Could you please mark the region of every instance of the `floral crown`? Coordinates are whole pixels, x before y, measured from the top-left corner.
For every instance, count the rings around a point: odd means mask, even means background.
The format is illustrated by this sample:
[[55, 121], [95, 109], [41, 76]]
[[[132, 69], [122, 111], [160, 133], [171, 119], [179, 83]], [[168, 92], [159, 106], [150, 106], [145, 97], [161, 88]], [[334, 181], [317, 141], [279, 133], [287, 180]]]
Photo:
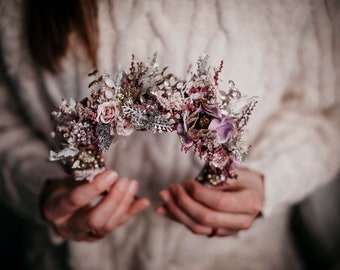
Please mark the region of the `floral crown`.
[[219, 78], [223, 65], [223, 60], [218, 68], [212, 69], [207, 63], [208, 55], [204, 55], [198, 58], [196, 69], [189, 65], [185, 78], [181, 79], [167, 72], [167, 67], [159, 68], [155, 55], [147, 61], [138, 63], [133, 55], [129, 71], [119, 71], [113, 79], [107, 73], [99, 74], [97, 70], [88, 75], [95, 78], [89, 85], [91, 92], [90, 96], [78, 102], [71, 99], [68, 105], [65, 100], [51, 113], [57, 123], [53, 136], [58, 137], [61, 144], [58, 152], [50, 151], [49, 161], [61, 160], [67, 172], [72, 173], [76, 180], [91, 180], [99, 173], [106, 169], [102, 153], [109, 149], [117, 135], [128, 136], [135, 131], [150, 131], [154, 133], [177, 132], [181, 143], [181, 150], [185, 152], [191, 151], [207, 162], [196, 180], [216, 186], [224, 183], [229, 178], [236, 178], [235, 165], [242, 163], [248, 153], [249, 148], [243, 137], [244, 129], [257, 102], [257, 97], [244, 97], [236, 87], [233, 81], [229, 81], [230, 87], [228, 91], [219, 90]]

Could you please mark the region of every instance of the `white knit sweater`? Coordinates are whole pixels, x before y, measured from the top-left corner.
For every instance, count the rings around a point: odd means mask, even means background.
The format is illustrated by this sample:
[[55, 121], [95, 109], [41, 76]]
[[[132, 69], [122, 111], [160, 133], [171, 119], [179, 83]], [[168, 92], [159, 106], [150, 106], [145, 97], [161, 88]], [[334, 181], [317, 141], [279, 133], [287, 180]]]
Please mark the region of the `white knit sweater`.
[[[285, 252], [291, 253], [285, 225], [286, 212], [280, 210], [299, 200], [333, 177], [340, 165], [340, 127], [338, 106], [340, 102], [339, 55], [340, 40], [339, 27], [339, 5], [332, 1], [303, 0], [299, 1], [246, 1], [166, 0], [134, 1], [130, 0], [102, 1], [99, 5], [100, 48], [98, 69], [114, 73], [119, 62], [124, 67], [128, 66], [132, 53], [139, 59], [145, 59], [157, 50], [161, 65], [168, 65], [174, 73], [183, 74], [189, 64], [204, 52], [210, 54], [210, 63], [217, 66], [223, 58], [225, 65], [221, 78], [234, 80], [243, 93], [260, 96], [260, 101], [248, 125], [248, 138], [254, 148], [244, 165], [265, 174], [266, 201], [264, 211], [265, 217], [248, 230], [235, 237], [215, 238], [211, 239], [194, 235], [181, 225], [156, 215], [151, 208], [104, 239], [94, 243], [69, 242], [70, 263], [74, 269], [88, 270], [102, 269], [149, 269], [288, 269]], [[45, 179], [63, 175], [61, 168], [46, 161], [48, 149], [52, 147], [50, 114], [55, 104], [59, 104], [62, 98], [78, 100], [88, 94], [86, 75], [89, 69], [81, 51], [74, 45], [63, 62], [63, 72], [53, 76], [37, 67], [30, 58], [25, 44], [21, 13], [22, 0], [1, 1], [0, 8], [0, 183], [0, 199], [21, 213], [39, 222], [38, 198]], [[107, 154], [108, 165], [123, 175], [140, 180], [141, 194], [148, 197], [156, 204], [158, 191], [175, 181], [182, 182], [196, 176], [202, 163], [180, 152], [178, 140], [175, 134], [157, 135], [136, 133]], [[43, 251], [43, 247], [34, 247]]]

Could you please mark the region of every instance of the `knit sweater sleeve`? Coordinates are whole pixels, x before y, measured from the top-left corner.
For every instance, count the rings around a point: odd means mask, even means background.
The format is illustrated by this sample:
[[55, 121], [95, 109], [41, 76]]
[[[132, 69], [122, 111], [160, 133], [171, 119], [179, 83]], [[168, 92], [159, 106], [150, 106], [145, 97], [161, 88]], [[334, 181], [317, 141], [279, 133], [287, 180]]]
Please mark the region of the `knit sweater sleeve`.
[[29, 125], [15, 104], [15, 98], [9, 96], [6, 87], [2, 81], [0, 88], [0, 184], [0, 197], [3, 202], [20, 213], [37, 221], [41, 221], [39, 201], [41, 191], [46, 179], [61, 177], [64, 175], [62, 169], [56, 164], [47, 161], [48, 151], [48, 147], [44, 141]]
[[[300, 200], [319, 186], [332, 179], [339, 168], [340, 162], [340, 124], [339, 120], [340, 112], [339, 107], [340, 103], [339, 86], [339, 51], [335, 49], [340, 47], [338, 28], [340, 21], [332, 10], [328, 15], [324, 6], [312, 1], [311, 11], [313, 15], [301, 34], [300, 43], [296, 52], [296, 66], [289, 79], [289, 84], [275, 115], [269, 119], [255, 141], [247, 165], [265, 174], [265, 184], [266, 196], [264, 213], [269, 213], [277, 207], [290, 204]], [[334, 10], [339, 10], [339, 5], [334, 7]], [[259, 107], [267, 105], [260, 102]]]
[[283, 107], [282, 110], [286, 110], [286, 113], [278, 114], [271, 119], [271, 123], [260, 134], [266, 138], [254, 144], [252, 153], [246, 166], [264, 174], [265, 178], [265, 202], [264, 213], [267, 214], [277, 207], [297, 202], [310, 193], [319, 186], [332, 179], [338, 170], [340, 162], [340, 152], [338, 140], [340, 137], [339, 127], [336, 127], [334, 122], [320, 112], [307, 113], [307, 112], [292, 111], [288, 108]]
[[[35, 68], [30, 66], [30, 62], [23, 58], [23, 50], [20, 46], [20, 38], [18, 29], [21, 29], [21, 21], [17, 19], [20, 15], [21, 1], [4, 1], [1, 5], [0, 34], [0, 144], [0, 200], [13, 209], [25, 216], [37, 221], [41, 221], [39, 201], [41, 191], [47, 178], [58, 178], [64, 176], [63, 170], [59, 165], [51, 163], [47, 161], [49, 147], [46, 138], [46, 133], [43, 137], [41, 130], [45, 130], [49, 129], [46, 124], [49, 120], [49, 114], [41, 108], [43, 101], [39, 96], [34, 97], [36, 101], [35, 106], [26, 99], [37, 89], [37, 80], [32, 80], [31, 71]], [[31, 121], [33, 116], [41, 128], [32, 125]], [[21, 68], [27, 64], [27, 68]], [[40, 119], [47, 119], [41, 122]]]

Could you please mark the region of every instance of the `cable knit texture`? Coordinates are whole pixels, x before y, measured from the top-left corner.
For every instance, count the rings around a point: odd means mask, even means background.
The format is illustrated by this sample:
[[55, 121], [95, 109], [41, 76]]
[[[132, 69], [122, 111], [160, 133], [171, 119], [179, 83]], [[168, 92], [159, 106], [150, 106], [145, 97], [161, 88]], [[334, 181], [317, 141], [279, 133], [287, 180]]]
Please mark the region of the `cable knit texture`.
[[[180, 75], [204, 52], [211, 54], [210, 63], [217, 66], [222, 58], [226, 64], [220, 77], [226, 82], [232, 78], [243, 93], [261, 97], [248, 127], [248, 137], [253, 147], [245, 165], [265, 174], [266, 199], [264, 211], [266, 218], [257, 221], [253, 228], [234, 237], [210, 239], [194, 235], [182, 226], [157, 215], [151, 210], [146, 211], [107, 237], [94, 243], [69, 242], [69, 262], [73, 269], [89, 270], [128, 269], [150, 270], [169, 269], [298, 269], [298, 262], [289, 266], [286, 258], [295, 258], [287, 238], [285, 208], [292, 203], [298, 201], [334, 176], [340, 163], [339, 103], [340, 99], [339, 56], [340, 39], [339, 28], [339, 4], [334, 1], [303, 0], [299, 1], [230, 1], [216, 0], [169, 1], [105, 0], [99, 2], [100, 47], [98, 52], [99, 70], [115, 73], [118, 63], [127, 69], [132, 54], [142, 60], [158, 51], [160, 64], [169, 66], [170, 70]], [[52, 129], [50, 114], [55, 104], [59, 104], [62, 98], [78, 100], [88, 94], [86, 74], [90, 71], [83, 53], [74, 42], [63, 62], [63, 72], [53, 76], [33, 64], [26, 47], [21, 14], [22, 0], [8, 1], [0, 3], [0, 69], [0, 196], [3, 201], [22, 214], [42, 223], [39, 216], [39, 194], [46, 178], [63, 176], [62, 169], [56, 164], [47, 162], [48, 149], [54, 146], [49, 134]], [[158, 202], [157, 193], [174, 181], [180, 182], [195, 177], [203, 163], [180, 152], [176, 134], [155, 135], [137, 132], [106, 154], [108, 165], [122, 175], [138, 179], [141, 187], [141, 194], [150, 198], [154, 204]], [[44, 251], [43, 241], [36, 241], [30, 256], [37, 264], [51, 260], [42, 260]], [[55, 269], [45, 265], [41, 269]]]

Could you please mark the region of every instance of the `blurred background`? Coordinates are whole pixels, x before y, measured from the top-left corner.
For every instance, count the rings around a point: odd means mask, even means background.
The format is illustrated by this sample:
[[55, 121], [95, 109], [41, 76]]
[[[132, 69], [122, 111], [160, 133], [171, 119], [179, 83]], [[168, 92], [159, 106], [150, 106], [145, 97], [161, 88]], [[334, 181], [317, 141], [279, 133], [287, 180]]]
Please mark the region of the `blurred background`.
[[14, 213], [7, 207], [0, 202], [0, 257], [1, 269], [25, 269], [23, 264], [24, 260], [23, 250], [24, 240], [22, 232], [23, 232], [23, 228], [22, 224], [26, 221], [19, 217]]

